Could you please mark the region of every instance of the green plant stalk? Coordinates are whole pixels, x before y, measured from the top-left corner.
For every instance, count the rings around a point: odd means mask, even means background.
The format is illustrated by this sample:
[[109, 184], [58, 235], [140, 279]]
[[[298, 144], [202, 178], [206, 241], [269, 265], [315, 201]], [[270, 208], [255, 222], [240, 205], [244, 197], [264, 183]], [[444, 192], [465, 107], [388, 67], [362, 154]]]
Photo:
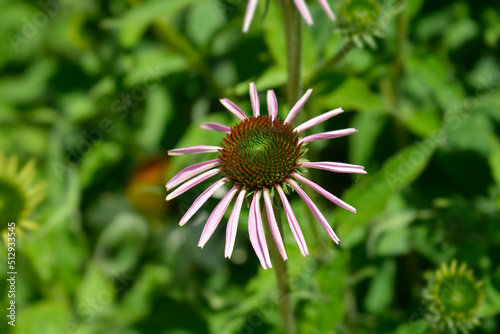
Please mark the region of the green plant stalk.
[[282, 9], [286, 43], [288, 80], [287, 83], [287, 103], [290, 109], [301, 96], [303, 90], [301, 73], [302, 57], [301, 44], [302, 46], [301, 27], [301, 17], [292, 0], [279, 0]]
[[[280, 310], [282, 315], [283, 327], [283, 334], [296, 334], [295, 318], [294, 317], [293, 306], [291, 302], [291, 291], [286, 262], [282, 258], [280, 253], [274, 241], [269, 225], [267, 224], [268, 220], [267, 212], [265, 206], [262, 209], [262, 218], [267, 240], [269, 240], [271, 259], [276, 276], [278, 285], [279, 293]], [[280, 233], [283, 237], [283, 225], [281, 215], [281, 207], [279, 207], [276, 199], [274, 202], [273, 208]]]
[[309, 72], [306, 76], [306, 84], [314, 80], [326, 71], [335, 66], [343, 60], [355, 46], [354, 42], [350, 41], [346, 42], [339, 51], [329, 59], [319, 64], [316, 68]]

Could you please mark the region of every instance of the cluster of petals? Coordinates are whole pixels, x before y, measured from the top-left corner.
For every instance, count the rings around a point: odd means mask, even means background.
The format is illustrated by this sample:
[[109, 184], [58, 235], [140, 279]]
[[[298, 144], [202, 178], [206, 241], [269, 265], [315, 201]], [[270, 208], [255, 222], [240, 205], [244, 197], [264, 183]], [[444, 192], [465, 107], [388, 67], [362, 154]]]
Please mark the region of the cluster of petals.
[[[257, 7], [258, 0], [249, 0], [248, 3], [244, 20], [243, 32], [247, 32], [249, 28]], [[308, 8], [304, 0], [294, 0], [296, 6], [298, 10], [308, 25], [313, 25], [313, 20], [310, 13]], [[328, 0], [318, 0], [319, 3], [324, 11], [333, 22], [335, 17], [327, 1]]]
[[[247, 189], [243, 186], [234, 185], [225, 195], [210, 215], [204, 227], [198, 246], [203, 247], [215, 231], [221, 220], [234, 198], [236, 199], [228, 221], [226, 233], [225, 257], [230, 258], [234, 248], [237, 228], [241, 210], [246, 196], [252, 191], [248, 225], [249, 237], [252, 245], [264, 269], [272, 268], [263, 225], [263, 220], [261, 212], [261, 199], [262, 197], [273, 239], [283, 259], [287, 260], [287, 255], [281, 234], [277, 224], [270, 194], [270, 189], [266, 187], [259, 189]], [[220, 172], [220, 163], [218, 159], [214, 159], [188, 166], [175, 175], [166, 185], [168, 191], [174, 190], [165, 199], [171, 200], [211, 177], [218, 175], [223, 176], [210, 186], [198, 197], [180, 220], [180, 225], [185, 225], [210, 197], [226, 183], [230, 180]], [[308, 186], [338, 206], [355, 213], [357, 210], [317, 184], [294, 171], [284, 181], [302, 198], [331, 239], [338, 244], [340, 240], [316, 205], [301, 187], [301, 185]], [[275, 183], [273, 187], [281, 202], [292, 233], [304, 257], [309, 253], [302, 231], [281, 184]], [[298, 160], [300, 168], [311, 168], [340, 173], [350, 173], [367, 174], [363, 166], [334, 162], [308, 162]], [[301, 124], [294, 129], [298, 134], [343, 112], [341, 107], [318, 116]], [[356, 129], [346, 129], [310, 135], [299, 139], [302, 144], [318, 140], [335, 138], [355, 133]], [[217, 152], [223, 148], [216, 146], [199, 145], [195, 146], [175, 149], [169, 151], [169, 155], [176, 155]], [[309, 89], [290, 111], [283, 123], [289, 123], [302, 108], [311, 94], [313, 89]], [[260, 116], [260, 103], [255, 84], [250, 82], [250, 98], [254, 117]], [[268, 114], [273, 120], [278, 114], [278, 106], [276, 97], [273, 91], [269, 90], [267, 96]], [[227, 99], [222, 99], [221, 102], [230, 112], [243, 121], [248, 117], [236, 104]], [[207, 130], [218, 131], [224, 133], [230, 133], [231, 127], [216, 123], [202, 123], [200, 127]]]

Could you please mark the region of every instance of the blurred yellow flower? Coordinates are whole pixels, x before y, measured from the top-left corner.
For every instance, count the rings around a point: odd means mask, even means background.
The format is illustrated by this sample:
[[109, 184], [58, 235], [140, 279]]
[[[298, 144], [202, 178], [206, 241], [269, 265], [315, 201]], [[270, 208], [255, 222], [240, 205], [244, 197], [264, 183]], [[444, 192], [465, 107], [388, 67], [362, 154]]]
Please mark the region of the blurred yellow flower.
[[22, 168], [18, 168], [18, 156], [7, 157], [0, 151], [0, 218], [1, 234], [4, 241], [6, 241], [8, 232], [7, 227], [9, 222], [14, 222], [16, 234], [22, 234], [24, 229], [32, 229], [37, 227], [37, 223], [29, 219], [37, 205], [44, 199], [46, 182], [36, 184], [33, 182], [36, 175], [35, 165], [35, 161], [32, 159], [25, 164]]

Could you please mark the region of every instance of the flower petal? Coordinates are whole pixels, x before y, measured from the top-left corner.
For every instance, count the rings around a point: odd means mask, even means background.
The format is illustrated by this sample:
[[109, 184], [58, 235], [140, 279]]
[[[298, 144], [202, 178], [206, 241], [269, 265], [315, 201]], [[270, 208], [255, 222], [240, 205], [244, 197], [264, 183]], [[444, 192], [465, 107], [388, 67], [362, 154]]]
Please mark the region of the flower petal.
[[290, 123], [296, 115], [304, 105], [310, 96], [313, 90], [309, 88], [306, 92], [296, 103], [289, 113], [284, 122], [285, 123]]
[[225, 258], [230, 258], [232, 254], [234, 247], [237, 230], [238, 223], [243, 202], [246, 194], [246, 190], [242, 189], [239, 194], [236, 201], [230, 216], [227, 227], [226, 232], [225, 256]]
[[229, 134], [231, 131], [231, 127], [217, 123], [209, 122], [205, 122], [200, 124], [200, 128], [201, 128], [205, 130], [216, 131], [223, 132]]
[[308, 9], [304, 1], [305, 0], [294, 0], [295, 4], [296, 4], [297, 8], [308, 25], [312, 25], [313, 23], [313, 21]]
[[217, 227], [219, 223], [227, 209], [234, 196], [238, 190], [238, 186], [234, 186], [223, 198], [212, 212], [207, 221], [204, 228], [199, 241], [198, 246], [199, 247], [203, 248], [206, 243], [212, 235]]
[[299, 140], [299, 143], [305, 143], [314, 141], [318, 140], [331, 139], [345, 136], [358, 132], [358, 130], [354, 128], [347, 128], [349, 129], [345, 129], [316, 134], [308, 136]]
[[296, 182], [290, 179], [286, 179], [286, 182], [290, 184], [305, 202], [316, 218], [320, 223], [329, 236], [334, 242], [338, 244], [340, 240], [337, 236], [320, 211], [310, 198], [307, 195], [297, 184]]
[[247, 117], [243, 111], [233, 102], [225, 98], [220, 100], [221, 104], [232, 113], [241, 120], [243, 121], [243, 120], [247, 119]]
[[336, 162], [323, 161], [319, 162], [309, 162], [299, 161], [299, 164], [315, 164], [328, 166], [333, 167], [341, 167], [360, 169], [364, 169], [364, 166], [351, 164]]
[[300, 125], [294, 130], [298, 133], [299, 133], [314, 126], [323, 122], [343, 112], [342, 108], [337, 108], [337, 109], [324, 113], [323, 114], [311, 119], [308, 121]]
[[295, 239], [303, 256], [309, 255], [308, 250], [303, 234], [296, 218], [289, 202], [286, 197], [284, 192], [279, 184], [275, 185], [281, 199], [286, 216]]
[[249, 0], [248, 3], [245, 15], [244, 21], [243, 32], [247, 33], [251, 23], [251, 22], [255, 12], [258, 1], [259, 0]]
[[269, 223], [271, 232], [274, 240], [279, 251], [284, 261], [287, 260], [287, 256], [286, 252], [281, 235], [277, 223], [272, 206], [272, 203], [270, 198], [269, 191], [266, 187], [263, 191], [264, 195], [264, 199]]
[[253, 112], [253, 116], [257, 118], [260, 114], [260, 103], [257, 90], [254, 82], [251, 82], [250, 85], [250, 90], [249, 88], [251, 103]]
[[188, 221], [201, 207], [228, 179], [226, 178], [222, 178], [213, 184], [208, 188], [196, 199], [188, 210], [181, 219], [179, 223], [180, 227], [181, 226], [185, 225]]
[[211, 177], [217, 174], [220, 170], [220, 168], [216, 168], [208, 171], [195, 177], [184, 183], [168, 195], [166, 198], [167, 201], [172, 199], [180, 195], [198, 184]]
[[208, 153], [217, 152], [223, 148], [217, 146], [199, 145], [195, 145], [197, 146], [193, 146], [181, 148], [170, 150], [168, 151], [168, 155], [174, 156], [179, 155], [193, 154], [204, 153]]
[[262, 219], [260, 209], [260, 192], [255, 190], [253, 199], [250, 208], [250, 213], [248, 225], [249, 233], [250, 240], [255, 252], [258, 257], [261, 264], [264, 269], [272, 268], [268, 249], [262, 224]]
[[318, 0], [318, 1], [325, 12], [332, 21], [335, 21], [335, 16], [332, 11], [327, 1], [328, 0]]
[[[365, 167], [353, 165], [344, 164], [348, 166], [339, 166], [331, 165], [327, 163], [315, 162], [299, 162], [300, 166], [304, 167], [305, 168], [310, 168], [321, 169], [333, 172], [342, 173], [348, 173], [367, 174], [367, 173], [363, 168]], [[334, 164], [338, 164], [336, 163], [331, 163]], [[356, 167], [351, 167], [354, 166]]]
[[268, 90], [267, 93], [267, 100], [268, 110], [268, 114], [271, 118], [271, 120], [273, 120], [277, 117], [278, 111], [278, 105], [276, 96], [273, 90]]
[[187, 167], [183, 169], [174, 176], [166, 185], [167, 191], [172, 189], [187, 180], [199, 174], [200, 173], [217, 166], [220, 165], [218, 158], [213, 160], [211, 160], [195, 164]]
[[341, 200], [320, 186], [295, 172], [294, 173], [290, 174], [301, 182], [307, 185], [325, 197], [329, 200], [341, 207], [352, 212], [356, 213], [356, 209], [350, 205]]

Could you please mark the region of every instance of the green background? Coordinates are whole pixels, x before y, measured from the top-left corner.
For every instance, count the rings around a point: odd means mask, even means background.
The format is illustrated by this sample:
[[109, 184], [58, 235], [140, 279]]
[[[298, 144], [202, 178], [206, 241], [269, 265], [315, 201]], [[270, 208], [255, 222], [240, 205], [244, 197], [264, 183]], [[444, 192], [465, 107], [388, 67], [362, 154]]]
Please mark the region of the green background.
[[[126, 1], [50, 1], [0, 0], [0, 149], [8, 156], [17, 155], [23, 163], [34, 157], [37, 162], [37, 181], [47, 181], [46, 198], [31, 218], [41, 226], [17, 239], [17, 323], [13, 329], [2, 316], [0, 332], [22, 334], [117, 333], [281, 333], [274, 270], [263, 271], [247, 237], [248, 210], [244, 207], [232, 260], [224, 259], [225, 226], [229, 212], [203, 251], [196, 247], [204, 222], [219, 200], [212, 198], [184, 228], [177, 225], [182, 214], [209, 183], [205, 183], [166, 204], [164, 183], [184, 166], [206, 160], [209, 155], [168, 158], [167, 150], [196, 144], [218, 145], [223, 135], [199, 129], [200, 122], [214, 121], [233, 126], [237, 120], [220, 105], [218, 99], [228, 97], [250, 114], [248, 82], [255, 81], [265, 111], [265, 90], [274, 89], [278, 97], [281, 117], [286, 116], [286, 56], [281, 14], [275, 0], [261, 1], [249, 34], [240, 33], [247, 1], [198, 0]], [[319, 132], [354, 127], [360, 131], [348, 137], [310, 144], [310, 161], [336, 161], [364, 165], [368, 175], [336, 174], [317, 170], [309, 177], [356, 208], [357, 214], [350, 213], [317, 196], [316, 202], [343, 241], [335, 247], [316, 222], [311, 226], [309, 210], [295, 193], [290, 199], [304, 232], [311, 255], [303, 259], [289, 229], [284, 229], [298, 333], [431, 333], [423, 302], [424, 273], [454, 259], [468, 264], [477, 279], [482, 281], [485, 298], [477, 313], [481, 323], [474, 333], [500, 333], [500, 137], [500, 8], [495, 1], [438, 1], [406, 0], [398, 15], [394, 2], [382, 2], [379, 21], [384, 35], [375, 39], [377, 47], [351, 48], [331, 66], [320, 65], [339, 54], [347, 39], [321, 10], [316, 1], [308, 2], [315, 24], [310, 28], [303, 24], [303, 84], [315, 90], [300, 117], [302, 121], [338, 107], [347, 111], [312, 130]], [[2, 247], [0, 261], [2, 315], [7, 304], [6, 253]], [[341, 21], [340, 0], [329, 1]]]

